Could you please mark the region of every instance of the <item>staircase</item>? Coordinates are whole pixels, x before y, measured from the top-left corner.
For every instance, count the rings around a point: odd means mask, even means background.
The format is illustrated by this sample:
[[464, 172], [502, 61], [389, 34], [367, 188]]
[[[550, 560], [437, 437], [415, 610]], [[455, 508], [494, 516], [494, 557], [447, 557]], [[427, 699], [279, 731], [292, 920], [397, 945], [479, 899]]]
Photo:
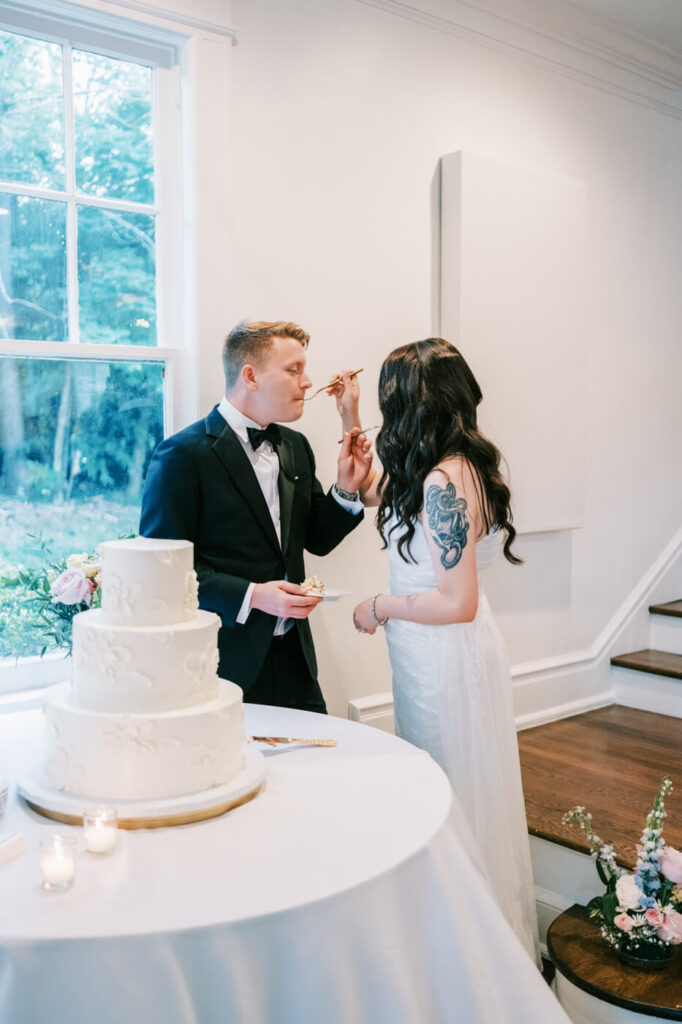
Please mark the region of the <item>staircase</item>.
[[661, 776], [670, 774], [676, 789], [667, 802], [666, 838], [670, 844], [682, 850], [682, 600], [650, 606], [649, 648], [612, 657], [613, 705], [523, 731], [518, 735], [542, 944], [552, 920], [575, 903], [584, 905], [602, 889], [582, 831], [561, 825], [562, 813], [579, 803], [593, 812], [595, 829], [605, 840], [615, 842], [623, 866], [633, 867], [637, 843]]
[[650, 647], [611, 658], [615, 703], [627, 706], [682, 718], [682, 599], [670, 602], [650, 606]]

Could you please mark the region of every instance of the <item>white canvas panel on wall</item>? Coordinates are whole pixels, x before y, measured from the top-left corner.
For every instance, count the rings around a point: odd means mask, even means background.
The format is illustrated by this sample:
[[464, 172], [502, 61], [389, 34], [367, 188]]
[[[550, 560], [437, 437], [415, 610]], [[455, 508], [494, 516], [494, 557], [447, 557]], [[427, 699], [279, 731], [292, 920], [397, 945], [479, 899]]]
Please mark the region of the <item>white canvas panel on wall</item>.
[[584, 494], [584, 430], [586, 391], [585, 300], [586, 193], [583, 182], [519, 167], [468, 152], [458, 152], [442, 158], [441, 253], [441, 335], [456, 344], [470, 364], [483, 393], [479, 422], [482, 429], [503, 452], [510, 469], [515, 524], [521, 534], [575, 528], [583, 524]]

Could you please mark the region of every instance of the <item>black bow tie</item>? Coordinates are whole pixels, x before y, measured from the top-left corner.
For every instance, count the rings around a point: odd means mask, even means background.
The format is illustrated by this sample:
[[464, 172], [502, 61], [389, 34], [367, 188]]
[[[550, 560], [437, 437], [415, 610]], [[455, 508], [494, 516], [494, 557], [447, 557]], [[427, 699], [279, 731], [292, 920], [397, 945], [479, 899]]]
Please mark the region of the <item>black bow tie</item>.
[[247, 427], [248, 438], [253, 450], [256, 451], [263, 441], [269, 441], [274, 448], [280, 442], [281, 438], [280, 430], [277, 424], [272, 423], [263, 429], [259, 429]]

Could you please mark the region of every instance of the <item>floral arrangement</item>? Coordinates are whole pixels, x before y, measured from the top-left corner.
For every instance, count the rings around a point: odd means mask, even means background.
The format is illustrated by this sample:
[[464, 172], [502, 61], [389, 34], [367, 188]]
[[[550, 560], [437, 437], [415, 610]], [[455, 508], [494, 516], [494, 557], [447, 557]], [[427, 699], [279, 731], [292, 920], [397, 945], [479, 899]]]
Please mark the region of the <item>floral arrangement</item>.
[[603, 842], [592, 829], [592, 816], [580, 805], [563, 816], [562, 821], [567, 825], [579, 824], [586, 834], [600, 879], [606, 886], [606, 892], [590, 901], [587, 909], [590, 917], [600, 923], [603, 937], [630, 963], [639, 961], [650, 966], [662, 965], [672, 954], [672, 947], [682, 943], [682, 852], [666, 845], [662, 835], [662, 821], [667, 815], [664, 809], [665, 796], [673, 789], [671, 779], [667, 776], [662, 779], [637, 850], [636, 871], [628, 871], [617, 865], [614, 847]]
[[[23, 591], [21, 602], [34, 611], [45, 645], [40, 652], [41, 656], [48, 650], [64, 649], [71, 653], [73, 617], [80, 612], [101, 605], [101, 578], [100, 563], [95, 553], [77, 553], [63, 559], [49, 562], [36, 571], [20, 569], [12, 576], [2, 578], [3, 585]], [[50, 558], [49, 549], [42, 541], [39, 546], [45, 557]]]

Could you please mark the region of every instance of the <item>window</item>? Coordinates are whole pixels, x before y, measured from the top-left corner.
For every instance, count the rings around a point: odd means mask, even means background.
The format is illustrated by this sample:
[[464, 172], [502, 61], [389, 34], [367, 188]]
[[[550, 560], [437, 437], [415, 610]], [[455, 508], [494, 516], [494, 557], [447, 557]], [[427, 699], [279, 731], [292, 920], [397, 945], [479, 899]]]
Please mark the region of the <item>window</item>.
[[[55, 559], [94, 548], [100, 541], [136, 532], [143, 481], [149, 457], [167, 427], [171, 429], [173, 367], [180, 356], [177, 276], [170, 240], [177, 237], [178, 187], [164, 160], [164, 181], [159, 182], [160, 151], [167, 157], [179, 132], [171, 96], [177, 84], [157, 56], [145, 59], [137, 40], [132, 54], [114, 52], [110, 30], [104, 46], [98, 47], [89, 29], [86, 46], [76, 36], [57, 38], [5, 24], [0, 3], [0, 660], [37, 656], [45, 644], [29, 612], [3, 582], [19, 566], [35, 568], [46, 559], [39, 542], [44, 542]], [[31, 678], [5, 672], [0, 689], [44, 681], [34, 663]]]

